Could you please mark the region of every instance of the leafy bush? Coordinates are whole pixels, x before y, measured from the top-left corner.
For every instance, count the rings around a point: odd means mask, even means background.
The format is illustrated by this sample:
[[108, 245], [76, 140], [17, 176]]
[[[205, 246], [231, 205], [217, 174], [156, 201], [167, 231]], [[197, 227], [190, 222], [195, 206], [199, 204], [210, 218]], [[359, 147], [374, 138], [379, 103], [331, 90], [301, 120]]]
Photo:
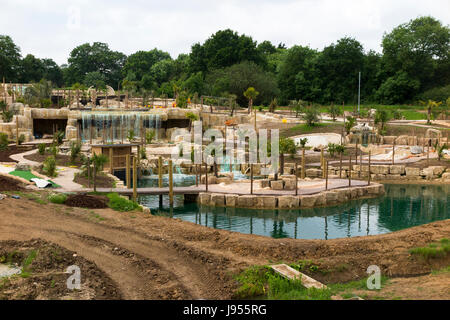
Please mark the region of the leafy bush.
[[342, 114], [342, 110], [339, 106], [333, 105], [331, 105], [329, 109], [329, 113], [333, 120], [334, 121], [336, 121], [336, 118], [340, 115]]
[[334, 158], [334, 156], [337, 151], [337, 149], [338, 145], [333, 143], [329, 143], [327, 147], [327, 149], [330, 155]]
[[127, 138], [131, 143], [135, 138], [135, 134], [134, 130], [129, 130], [127, 134]]
[[24, 141], [25, 143], [25, 135], [23, 134], [21, 134], [18, 139], [18, 141], [19, 145], [23, 144]]
[[47, 175], [51, 177], [55, 177], [56, 175], [56, 160], [54, 156], [50, 156], [44, 161], [43, 166], [43, 170], [46, 174]]
[[156, 135], [156, 131], [153, 129], [151, 129], [146, 131], [146, 142], [147, 144], [151, 144]]
[[308, 126], [313, 126], [319, 122], [320, 122], [319, 115], [320, 114], [318, 109], [313, 107], [309, 107], [308, 109], [307, 107], [302, 117]]
[[424, 92], [424, 93], [420, 95], [420, 99], [425, 101], [430, 100], [443, 102], [447, 100], [450, 96], [450, 85], [446, 85], [448, 86], [442, 87], [434, 88]]
[[52, 104], [52, 103], [51, 99], [47, 98], [40, 100], [40, 104], [42, 108], [50, 108]]
[[8, 123], [12, 121], [14, 114], [12, 111], [6, 111], [6, 110], [2, 112], [2, 118], [5, 123]]
[[393, 119], [398, 120], [402, 119], [403, 115], [402, 114], [399, 110], [394, 110], [392, 114], [393, 115]]
[[350, 132], [353, 127], [356, 123], [356, 119], [353, 117], [349, 117], [351, 116], [347, 117], [345, 124], [345, 128], [346, 134], [350, 134]]
[[54, 144], [52, 144], [48, 149], [48, 153], [49, 153], [55, 157], [55, 159], [59, 151], [59, 149], [58, 145]]
[[57, 144], [57, 145], [61, 145], [63, 141], [64, 137], [64, 135], [65, 135], [63, 131], [58, 131], [54, 133], [53, 138], [53, 142]]
[[9, 138], [8, 140], [8, 135], [4, 133], [0, 133], [0, 150], [5, 150], [8, 148]]
[[67, 196], [68, 195], [60, 193], [62, 194], [51, 194], [48, 198], [49, 201], [56, 204], [62, 204], [66, 202]]
[[109, 198], [108, 206], [114, 210], [125, 212], [132, 211], [137, 209], [140, 208], [138, 204], [132, 201], [126, 199], [120, 196], [116, 193], [110, 193], [106, 196]]
[[70, 155], [71, 161], [73, 164], [80, 153], [81, 149], [81, 144], [78, 142], [71, 142]]
[[38, 145], [38, 151], [40, 155], [44, 155], [45, 154], [46, 144], [44, 143], [42, 143]]

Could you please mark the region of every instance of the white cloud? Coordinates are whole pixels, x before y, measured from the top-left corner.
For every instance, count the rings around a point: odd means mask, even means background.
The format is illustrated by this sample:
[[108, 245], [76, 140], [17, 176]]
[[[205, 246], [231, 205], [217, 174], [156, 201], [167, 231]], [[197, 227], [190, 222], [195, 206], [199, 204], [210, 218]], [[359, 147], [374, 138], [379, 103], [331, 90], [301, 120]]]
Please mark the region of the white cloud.
[[[283, 0], [279, 1], [259, 0], [232, 0], [212, 1], [204, 0], [178, 1], [172, 0], [160, 1], [76, 0], [68, 1], [63, 5], [59, 0], [3, 0], [0, 13], [0, 33], [10, 35], [21, 49], [23, 55], [30, 53], [42, 58], [49, 57], [61, 64], [66, 62], [71, 50], [82, 43], [98, 41], [108, 43], [112, 49], [130, 54], [138, 50], [148, 50], [156, 47], [169, 52], [174, 58], [180, 53], [188, 53], [192, 44], [196, 42], [202, 42], [218, 30], [228, 28], [251, 36], [259, 42], [269, 40], [276, 44], [282, 42], [289, 46], [298, 44], [320, 49], [345, 36], [354, 37], [362, 43], [366, 50], [373, 49], [379, 52], [383, 33], [420, 15], [432, 15], [448, 25], [450, 18], [450, 0], [435, 0], [426, 2], [418, 0]], [[68, 13], [80, 10], [79, 28]]]

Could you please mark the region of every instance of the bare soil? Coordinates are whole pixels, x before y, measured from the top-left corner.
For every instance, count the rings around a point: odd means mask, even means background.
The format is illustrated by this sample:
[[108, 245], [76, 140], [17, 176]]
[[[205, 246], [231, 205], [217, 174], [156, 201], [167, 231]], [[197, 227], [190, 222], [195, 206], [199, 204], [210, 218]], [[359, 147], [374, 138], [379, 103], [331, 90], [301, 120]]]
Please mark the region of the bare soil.
[[[96, 186], [99, 188], [111, 188], [114, 186], [115, 180], [108, 176], [102, 173], [97, 174], [96, 182]], [[76, 174], [73, 181], [81, 185], [86, 187], [89, 185], [88, 178], [82, 174]], [[91, 187], [93, 187], [93, 178], [91, 178]]]
[[[56, 159], [56, 161], [57, 165], [62, 166], [73, 166], [80, 167], [82, 164], [81, 160], [78, 158], [72, 163], [69, 155], [65, 155], [57, 154]], [[42, 155], [38, 153], [34, 153], [29, 155], [24, 156], [25, 159], [37, 162], [42, 163], [51, 155], [47, 153], [43, 155]]]
[[8, 177], [0, 175], [0, 191], [20, 191], [25, 190], [25, 189], [22, 184], [18, 181]]
[[30, 146], [18, 145], [20, 146], [12, 145], [14, 146], [10, 146], [5, 150], [1, 150], [0, 153], [0, 162], [18, 162], [10, 158], [11, 155], [23, 153], [29, 151], [30, 151], [36, 148], [36, 146]]
[[[25, 261], [34, 252], [36, 256], [26, 268], [26, 271], [30, 276], [14, 276], [7, 279], [0, 279], [0, 300], [50, 300], [60, 299], [81, 300], [87, 300], [94, 299], [98, 300], [111, 299], [120, 299], [121, 295], [115, 283], [94, 264], [70, 251], [55, 244], [36, 239], [22, 242], [18, 241], [0, 241], [0, 259], [13, 265], [23, 266]], [[81, 273], [81, 290], [69, 290], [66, 284], [69, 274], [65, 274], [67, 267], [73, 265], [79, 266]]]
[[107, 208], [108, 198], [105, 196], [96, 195], [80, 194], [77, 194], [73, 195], [69, 195], [64, 204], [71, 207], [87, 208], [92, 209], [98, 209]]
[[[375, 236], [330, 240], [275, 239], [208, 228], [180, 220], [150, 215], [139, 212], [122, 213], [107, 209], [88, 210], [53, 204], [43, 205], [24, 198], [17, 200], [8, 198], [0, 201], [0, 240], [27, 241], [38, 238], [66, 249], [91, 262], [116, 284], [118, 292], [123, 299], [231, 299], [238, 284], [232, 276], [252, 265], [261, 265], [282, 262], [288, 263], [303, 260], [310, 260], [319, 267], [317, 271], [307, 271], [309, 275], [325, 284], [350, 281], [365, 278], [367, 267], [374, 264], [380, 267], [383, 275], [394, 278], [419, 277], [449, 265], [450, 258], [425, 260], [410, 254], [408, 250], [450, 237], [450, 219], [389, 234]], [[442, 286], [449, 284], [449, 276], [445, 276]], [[450, 294], [439, 296], [440, 299], [450, 299]]]

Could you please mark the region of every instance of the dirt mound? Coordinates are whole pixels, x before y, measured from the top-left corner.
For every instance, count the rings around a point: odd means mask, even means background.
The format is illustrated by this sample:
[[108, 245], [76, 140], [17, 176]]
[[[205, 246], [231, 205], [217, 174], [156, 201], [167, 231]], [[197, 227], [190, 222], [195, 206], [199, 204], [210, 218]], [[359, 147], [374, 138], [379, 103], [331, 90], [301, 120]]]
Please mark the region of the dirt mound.
[[[122, 298], [121, 294], [114, 282], [93, 263], [55, 244], [38, 239], [24, 242], [12, 241], [0, 241], [0, 259], [9, 264], [22, 267], [22, 275], [17, 277], [11, 277], [0, 286], [0, 299], [15, 300], [54, 299], [87, 300], [94, 299], [98, 300]], [[79, 266], [81, 274], [81, 290], [68, 290], [66, 282], [70, 275], [65, 273], [66, 269], [71, 265]]]
[[21, 191], [25, 189], [22, 187], [22, 183], [14, 179], [3, 176], [0, 175], [0, 191]]
[[83, 194], [78, 194], [74, 195], [69, 195], [65, 202], [65, 205], [73, 207], [87, 208], [92, 209], [98, 209], [107, 208], [108, 198], [104, 196], [91, 195]]

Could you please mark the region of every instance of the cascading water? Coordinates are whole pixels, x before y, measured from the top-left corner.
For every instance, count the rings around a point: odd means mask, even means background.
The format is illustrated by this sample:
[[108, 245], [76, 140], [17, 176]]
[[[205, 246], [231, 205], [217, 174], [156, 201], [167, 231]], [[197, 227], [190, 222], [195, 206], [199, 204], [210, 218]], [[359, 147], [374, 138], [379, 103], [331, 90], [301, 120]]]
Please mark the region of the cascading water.
[[113, 112], [91, 111], [89, 112], [82, 112], [81, 116], [82, 120], [82, 129], [81, 136], [84, 142], [91, 139], [101, 139], [105, 141], [117, 141], [121, 141], [126, 139], [128, 132], [133, 131], [136, 138], [141, 138], [141, 123], [145, 133], [147, 129], [155, 129], [155, 139], [158, 140], [158, 132], [161, 127], [161, 118], [159, 114], [157, 114], [146, 112]]

